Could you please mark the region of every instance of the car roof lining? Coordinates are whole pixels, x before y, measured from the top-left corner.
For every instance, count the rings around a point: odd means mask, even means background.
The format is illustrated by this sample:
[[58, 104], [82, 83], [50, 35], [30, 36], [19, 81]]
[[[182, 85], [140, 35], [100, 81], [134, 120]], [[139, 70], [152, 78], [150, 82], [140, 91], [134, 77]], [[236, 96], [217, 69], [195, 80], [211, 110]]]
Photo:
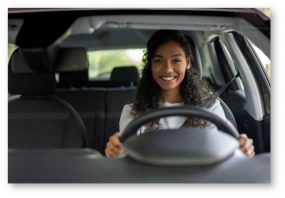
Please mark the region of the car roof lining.
[[[193, 31], [215, 32], [218, 33], [230, 31], [236, 31], [252, 40], [260, 49], [264, 51], [267, 56], [270, 57], [270, 53], [267, 46], [270, 41], [261, 31], [265, 28], [261, 25], [257, 28], [249, 22], [245, 20], [242, 14], [226, 16], [210, 15], [209, 14], [204, 16], [198, 15], [189, 11], [189, 15], [181, 11], [184, 15], [156, 14], [129, 14], [125, 11], [126, 14], [113, 14], [82, 16], [72, 16], [69, 12], [69, 21], [73, 21], [70, 18], [76, 18], [76, 19], [67, 31], [62, 35], [63, 39], [69, 36], [74, 38], [69, 38], [69, 42], [72, 39], [77, 40], [78, 36], [83, 37], [92, 35], [93, 32], [102, 29], [108, 29], [112, 30], [117, 29], [125, 30], [129, 29], [144, 30], [171, 29]], [[14, 42], [18, 34], [19, 30], [10, 31], [14, 28], [19, 26], [16, 19], [21, 18], [8, 17], [10, 18], [8, 23], [9, 27], [9, 42]], [[43, 23], [47, 26], [51, 26], [46, 22], [50, 20], [44, 17], [37, 19], [31, 17], [29, 20], [35, 20], [34, 25]], [[39, 34], [44, 32], [33, 27], [35, 36], [39, 31]], [[260, 40], [264, 39], [264, 36], [268, 42], [264, 44]], [[47, 42], [37, 42], [42, 44], [46, 44], [50, 39], [45, 38]], [[58, 20], [58, 25], [64, 22], [63, 20]], [[19, 42], [23, 45], [29, 45], [24, 42]], [[44, 39], [40, 36], [38, 36], [40, 40]], [[62, 16], [58, 14], [58, 19]], [[68, 16], [63, 15], [63, 18]], [[45, 27], [47, 31], [49, 28]], [[149, 13], [155, 13], [154, 11]], [[28, 24], [32, 25], [33, 23]]]
[[[90, 37], [91, 34], [96, 36], [96, 32], [117, 32], [136, 31], [137, 36], [139, 37], [140, 32], [152, 32], [159, 29], [171, 29], [189, 31], [193, 32], [195, 31], [204, 32], [206, 38], [207, 37], [212, 34], [216, 34], [225, 32], [234, 31], [238, 32], [252, 40], [258, 47], [264, 51], [267, 56], [271, 56], [268, 47], [269, 39], [255, 27], [244, 19], [236, 17], [207, 16], [190, 16], [185, 15], [181, 16], [165, 15], [102, 15], [98, 16], [79, 17], [70, 28], [69, 42], [72, 42], [72, 38], [76, 40], [80, 37]], [[135, 44], [133, 40], [128, 44], [128, 40], [123, 43], [128, 46], [134, 46], [136, 47], [140, 44]], [[263, 43], [258, 41], [266, 39], [268, 43]], [[203, 43], [199, 43], [198, 47], [202, 45]], [[145, 38], [149, 36], [141, 35]], [[143, 48], [143, 44], [141, 41], [140, 43]], [[140, 40], [138, 37], [138, 43]]]
[[[101, 27], [120, 28], [143, 29], [162, 29], [169, 28], [173, 29], [190, 30], [200, 30], [223, 31], [229, 29], [243, 29], [252, 28], [253, 26], [241, 18], [233, 17], [206, 16], [197, 16], [185, 15], [181, 16], [169, 15], [102, 15], [100, 16], [94, 16], [82, 17], [76, 20], [72, 25], [73, 33], [79, 32], [83, 32], [82, 25], [78, 26], [79, 21], [81, 25], [83, 20], [85, 22], [86, 28], [84, 31], [91, 33], [92, 31], [97, 29]], [[79, 27], [79, 30], [76, 28]]]

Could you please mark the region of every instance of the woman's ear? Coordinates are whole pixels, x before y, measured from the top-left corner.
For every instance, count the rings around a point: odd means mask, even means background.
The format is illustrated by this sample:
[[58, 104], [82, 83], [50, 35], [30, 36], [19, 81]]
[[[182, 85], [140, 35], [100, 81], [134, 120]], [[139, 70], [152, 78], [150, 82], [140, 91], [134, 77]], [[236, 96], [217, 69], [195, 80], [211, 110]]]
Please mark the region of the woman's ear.
[[191, 65], [190, 59], [187, 59], [187, 64], [186, 69], [190, 69]]

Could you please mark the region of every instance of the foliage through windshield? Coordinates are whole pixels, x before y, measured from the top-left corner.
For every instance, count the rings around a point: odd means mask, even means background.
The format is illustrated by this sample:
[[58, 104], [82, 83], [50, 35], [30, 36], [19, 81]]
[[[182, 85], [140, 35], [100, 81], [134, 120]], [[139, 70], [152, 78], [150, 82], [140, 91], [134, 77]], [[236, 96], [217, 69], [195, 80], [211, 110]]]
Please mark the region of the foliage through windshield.
[[141, 61], [143, 54], [143, 49], [122, 49], [118, 50], [109, 50], [93, 51], [89, 51], [88, 54], [88, 58], [90, 66], [89, 67], [89, 79], [92, 80], [105, 80], [110, 78], [110, 76], [111, 72], [114, 67], [125, 66], [136, 66], [140, 72], [141, 68], [142, 70], [142, 65]]

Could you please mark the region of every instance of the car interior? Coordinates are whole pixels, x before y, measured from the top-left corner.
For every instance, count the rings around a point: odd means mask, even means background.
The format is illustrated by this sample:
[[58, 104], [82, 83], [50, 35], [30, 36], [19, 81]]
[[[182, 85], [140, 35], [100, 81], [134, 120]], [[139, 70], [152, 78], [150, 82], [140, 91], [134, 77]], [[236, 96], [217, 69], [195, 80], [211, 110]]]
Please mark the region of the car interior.
[[[179, 30], [186, 34], [193, 47], [192, 51], [194, 58], [191, 64], [209, 84], [215, 93], [220, 89], [219, 100], [227, 118], [239, 133], [245, 133], [253, 140], [257, 157], [255, 162], [248, 162], [237, 174], [249, 167], [253, 169], [257, 163], [263, 160], [264, 154], [270, 153], [270, 80], [252, 46], [259, 48], [266, 56], [270, 58], [270, 20], [260, 20], [265, 18], [248, 8], [241, 11], [224, 9], [208, 11], [188, 10], [181, 11], [145, 10], [66, 10], [60, 10], [28, 13], [10, 10], [8, 22], [9, 42], [16, 46], [10, 57], [8, 67], [8, 132], [9, 166], [14, 162], [12, 156], [25, 156], [24, 151], [39, 152], [62, 152], [66, 156], [79, 156], [80, 152], [85, 152], [89, 159], [100, 157], [102, 161], [95, 162], [109, 170], [120, 171], [111, 181], [104, 177], [107, 171], [101, 170], [100, 176], [93, 175], [88, 178], [86, 173], [64, 180], [47, 177], [37, 180], [26, 175], [20, 178], [15, 168], [9, 169], [9, 182], [150, 182], [166, 182], [162, 171], [170, 172], [170, 167], [161, 170], [156, 166], [143, 171], [146, 165], [138, 164], [138, 169], [124, 161], [104, 158], [104, 151], [109, 137], [119, 130], [119, 120], [124, 105], [132, 101], [136, 93], [142, 67], [141, 63], [133, 63], [117, 62], [100, 76], [91, 77], [91, 68], [100, 67], [91, 63], [90, 54], [97, 51], [137, 49], [143, 51], [150, 36], [158, 29], [170, 29]], [[229, 160], [228, 164], [217, 168], [206, 177], [202, 176], [201, 170], [207, 170], [205, 164], [200, 170], [197, 164], [202, 157], [194, 160], [196, 168], [189, 170], [188, 179], [185, 165], [176, 173], [168, 173], [171, 178], [166, 181], [197, 182], [233, 181], [238, 182], [270, 182], [270, 161], [264, 165], [268, 171], [263, 171], [264, 175], [246, 178], [230, 174], [229, 166], [240, 167], [245, 161], [235, 164], [235, 160]], [[216, 141], [215, 146], [209, 146], [209, 151], [228, 148], [228, 153], [214, 153], [221, 158], [212, 160], [216, 163], [229, 159], [238, 145], [221, 136], [221, 141]], [[146, 138], [139, 140], [133, 139], [125, 146], [139, 149], [148, 149], [136, 147], [140, 141], [152, 141]], [[175, 155], [163, 162], [176, 165]], [[148, 171], [158, 177], [142, 177]], [[76, 151], [71, 155], [66, 152], [76, 149], [86, 149], [82, 151]], [[133, 151], [129, 151], [130, 156], [139, 156]], [[202, 164], [209, 163], [209, 158], [203, 160]], [[256, 167], [255, 173], [263, 169]], [[218, 178], [222, 170], [227, 170]], [[140, 158], [149, 156], [144, 153]], [[72, 161], [67, 161], [62, 164], [66, 165]], [[129, 172], [120, 170], [129, 168]], [[133, 170], [136, 175], [130, 176]], [[108, 57], [108, 61], [116, 58]], [[208, 138], [213, 138], [210, 132]], [[32, 174], [42, 174], [36, 171]], [[38, 158], [44, 160], [43, 155]], [[177, 113], [184, 111], [180, 109]]]

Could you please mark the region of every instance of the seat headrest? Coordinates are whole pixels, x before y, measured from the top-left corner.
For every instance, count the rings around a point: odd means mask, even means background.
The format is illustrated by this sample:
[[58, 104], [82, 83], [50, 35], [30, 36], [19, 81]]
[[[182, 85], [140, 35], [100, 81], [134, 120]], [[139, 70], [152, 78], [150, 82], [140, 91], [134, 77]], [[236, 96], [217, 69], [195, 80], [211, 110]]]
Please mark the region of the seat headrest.
[[69, 87], [73, 86], [74, 87], [82, 86], [85, 84], [84, 83], [88, 82], [88, 71], [89, 63], [86, 50], [83, 48], [62, 48], [60, 51], [58, 59], [55, 66], [55, 72], [59, 72], [59, 80], [58, 87]]
[[137, 67], [133, 66], [120, 66], [122, 67], [117, 67], [113, 68], [112, 73], [111, 71], [111, 76], [110, 80], [113, 81], [120, 82], [125, 83], [123, 82], [129, 83], [127, 82], [137, 84], [139, 80], [139, 73]]
[[194, 68], [199, 72], [202, 77], [203, 73], [202, 63], [199, 50], [197, 46], [194, 46], [194, 48], [195, 48], [193, 53], [194, 57], [194, 59], [192, 63], [193, 67]]
[[202, 77], [203, 71], [202, 63], [199, 50], [196, 44], [193, 40], [188, 34], [186, 37], [190, 44], [191, 48], [191, 49], [193, 56], [191, 63], [193, 68], [198, 71], [201, 75]]
[[55, 64], [55, 72], [63, 73], [66, 72], [70, 72], [83, 71], [88, 70], [89, 64], [89, 63], [86, 50], [83, 48], [61, 48], [59, 52], [59, 54], [57, 60]]
[[[59, 50], [58, 46], [52, 46], [41, 48], [19, 48], [18, 52], [13, 56], [16, 56], [13, 61], [16, 62], [12, 64], [12, 69], [14, 72], [21, 73], [31, 73], [32, 71], [41, 72], [47, 73], [48, 72], [52, 73], [54, 69], [54, 64], [57, 58], [57, 57]], [[27, 64], [20, 64], [24, 61]], [[19, 63], [16, 61], [20, 61]]]
[[54, 73], [33, 70], [27, 63], [26, 59], [24, 57], [21, 49], [16, 49], [13, 53], [10, 59], [8, 66], [8, 90], [10, 94], [33, 95], [46, 95], [50, 94], [54, 92], [56, 87], [56, 82]]

